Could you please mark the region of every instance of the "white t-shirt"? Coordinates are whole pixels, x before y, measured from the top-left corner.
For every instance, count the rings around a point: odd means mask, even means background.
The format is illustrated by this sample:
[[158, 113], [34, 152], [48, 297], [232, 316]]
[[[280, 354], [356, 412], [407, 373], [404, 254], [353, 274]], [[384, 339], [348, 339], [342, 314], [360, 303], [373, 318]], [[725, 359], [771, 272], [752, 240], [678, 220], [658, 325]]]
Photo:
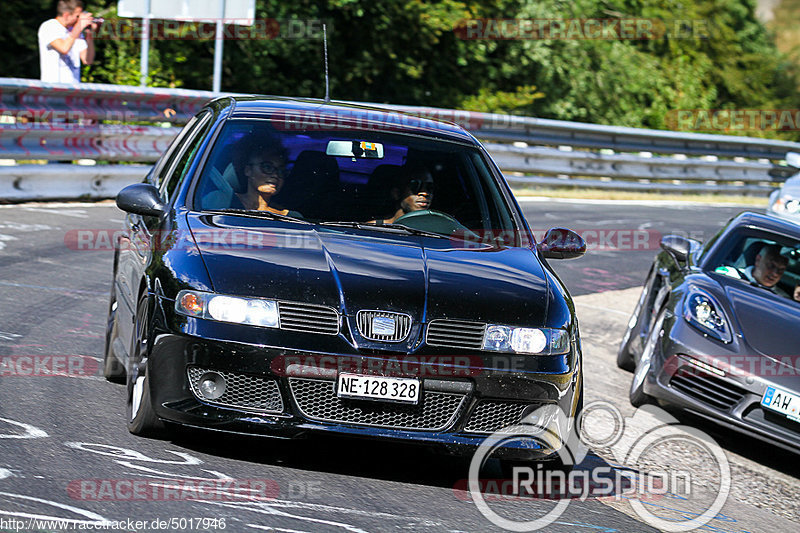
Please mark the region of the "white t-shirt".
[[77, 38], [67, 54], [61, 54], [49, 45], [55, 40], [69, 37], [70, 31], [54, 18], [41, 23], [38, 32], [38, 40], [40, 56], [41, 81], [59, 83], [80, 83], [80, 53], [88, 47], [84, 38]]

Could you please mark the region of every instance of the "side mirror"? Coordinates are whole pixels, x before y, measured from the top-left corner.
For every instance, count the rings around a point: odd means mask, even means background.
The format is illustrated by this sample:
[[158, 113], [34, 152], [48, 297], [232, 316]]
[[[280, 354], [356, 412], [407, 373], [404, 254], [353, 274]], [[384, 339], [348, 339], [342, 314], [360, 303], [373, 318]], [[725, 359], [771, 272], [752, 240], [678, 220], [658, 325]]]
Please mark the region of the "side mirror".
[[138, 183], [126, 187], [119, 192], [116, 198], [116, 203], [119, 208], [129, 213], [147, 216], [160, 217], [166, 213], [166, 206], [161, 199], [157, 189], [153, 185], [142, 183]]
[[788, 152], [785, 157], [786, 162], [789, 166], [800, 169], [800, 153], [794, 152]]
[[586, 243], [582, 237], [575, 232], [571, 230], [563, 228], [551, 228], [545, 235], [542, 241], [537, 244], [537, 251], [544, 257], [550, 259], [569, 259], [581, 257], [586, 253]]
[[693, 247], [692, 240], [685, 237], [677, 235], [666, 235], [660, 240], [660, 247], [672, 255], [676, 261], [685, 263]]

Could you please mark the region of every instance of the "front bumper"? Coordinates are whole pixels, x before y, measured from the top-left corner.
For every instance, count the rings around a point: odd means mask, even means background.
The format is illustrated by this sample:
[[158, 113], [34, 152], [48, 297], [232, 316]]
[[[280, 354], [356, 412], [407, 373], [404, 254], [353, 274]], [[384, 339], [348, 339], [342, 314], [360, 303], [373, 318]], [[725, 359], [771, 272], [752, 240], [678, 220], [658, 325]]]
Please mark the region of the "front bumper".
[[[421, 344], [413, 354], [354, 349], [345, 339], [295, 332], [273, 332], [280, 343], [246, 342], [240, 335], [254, 328], [198, 320], [182, 321], [169, 328], [157, 323], [147, 364], [151, 398], [157, 414], [163, 420], [182, 425], [227, 432], [287, 438], [303, 437], [316, 432], [414, 442], [439, 446], [452, 453], [469, 454], [491, 433], [518, 421], [542, 405], [558, 405], [565, 413], [574, 414], [581, 385], [578, 343], [568, 355], [543, 357], [454, 353], [455, 349], [438, 349]], [[421, 404], [414, 406], [371, 400], [347, 400], [336, 397], [336, 377], [340, 369], [365, 374], [419, 378], [422, 387]], [[228, 386], [225, 396], [212, 400], [204, 397], [197, 382], [209, 370], [223, 376]], [[533, 457], [547, 458], [557, 451], [532, 440], [515, 440], [505, 445]]]
[[[740, 336], [731, 344], [725, 345], [707, 337], [690, 326], [684, 320], [672, 318], [665, 322], [665, 335], [654, 353], [650, 372], [645, 381], [644, 390], [648, 395], [739, 432], [744, 433], [781, 448], [800, 453], [800, 423], [761, 406], [760, 402], [768, 385], [800, 393], [800, 383], [796, 370], [763, 363], [763, 356], [755, 355]], [[699, 361], [704, 369], [691, 361]], [[774, 376], [767, 375], [774, 369]], [[787, 378], [787, 372], [795, 376]]]

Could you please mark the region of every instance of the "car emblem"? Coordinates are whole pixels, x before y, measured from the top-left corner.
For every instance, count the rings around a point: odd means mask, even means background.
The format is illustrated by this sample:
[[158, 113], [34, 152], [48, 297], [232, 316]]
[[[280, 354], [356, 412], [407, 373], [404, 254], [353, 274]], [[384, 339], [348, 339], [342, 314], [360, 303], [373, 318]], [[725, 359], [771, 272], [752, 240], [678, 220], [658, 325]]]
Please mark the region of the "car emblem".
[[356, 321], [358, 330], [361, 335], [368, 340], [388, 342], [400, 342], [406, 338], [410, 332], [412, 323], [412, 319], [410, 315], [388, 311], [372, 310], [362, 310], [357, 313]]
[[396, 329], [395, 317], [387, 317], [377, 316], [372, 319], [372, 331], [373, 335], [381, 335], [394, 336]]

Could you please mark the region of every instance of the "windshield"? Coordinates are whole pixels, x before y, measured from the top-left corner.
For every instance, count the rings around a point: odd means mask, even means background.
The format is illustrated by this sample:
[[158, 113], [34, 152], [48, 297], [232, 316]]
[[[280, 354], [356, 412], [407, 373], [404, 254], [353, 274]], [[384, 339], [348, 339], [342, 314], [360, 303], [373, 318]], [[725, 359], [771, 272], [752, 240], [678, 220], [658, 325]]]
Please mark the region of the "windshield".
[[800, 300], [800, 244], [797, 239], [790, 239], [783, 236], [751, 231], [747, 231], [731, 235], [731, 243], [719, 257], [708, 266], [708, 270], [760, 287], [780, 296]]
[[517, 241], [513, 216], [481, 152], [475, 146], [393, 133], [348, 129], [337, 131], [279, 131], [269, 120], [249, 119], [231, 119], [224, 127], [197, 182], [193, 199], [193, 208], [200, 211], [236, 210], [290, 217], [331, 227], [354, 227], [379, 230], [411, 228], [415, 234], [462, 235], [483, 240], [489, 234], [494, 245], [498, 238], [503, 244], [514, 245]]

